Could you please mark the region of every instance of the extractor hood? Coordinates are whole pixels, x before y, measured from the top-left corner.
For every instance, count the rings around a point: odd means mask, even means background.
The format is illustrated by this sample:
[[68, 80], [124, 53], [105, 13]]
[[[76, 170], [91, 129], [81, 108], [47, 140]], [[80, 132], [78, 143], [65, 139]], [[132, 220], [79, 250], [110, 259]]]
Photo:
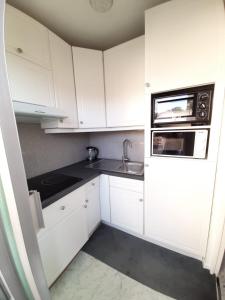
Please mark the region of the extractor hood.
[[21, 117], [31, 117], [39, 119], [49, 119], [56, 118], [60, 119], [65, 118], [67, 117], [66, 113], [58, 109], [59, 108], [45, 106], [28, 103], [17, 101], [13, 101], [13, 106], [16, 117], [18, 116]]

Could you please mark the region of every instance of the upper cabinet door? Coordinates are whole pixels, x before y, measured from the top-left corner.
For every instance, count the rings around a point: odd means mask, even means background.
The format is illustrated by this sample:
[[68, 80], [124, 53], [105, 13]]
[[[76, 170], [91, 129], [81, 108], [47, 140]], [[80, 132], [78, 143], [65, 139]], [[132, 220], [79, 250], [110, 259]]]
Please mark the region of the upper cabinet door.
[[79, 121], [79, 128], [89, 128], [106, 127], [105, 108], [104, 84], [103, 67], [103, 56], [102, 51], [81, 48], [77, 47], [73, 47], [74, 70], [75, 76], [75, 82], [77, 101]]
[[6, 60], [7, 58], [7, 64], [9, 80], [10, 89], [12, 100], [47, 106], [55, 106], [54, 99], [54, 90], [52, 76], [52, 72], [49, 70], [11, 53], [7, 53]]
[[105, 51], [104, 52], [105, 78], [106, 96], [107, 118], [107, 127], [129, 126], [144, 125], [144, 47], [144, 36], [142, 36]]
[[[78, 127], [78, 121], [76, 101], [75, 93], [74, 76], [73, 70], [72, 47], [63, 40], [53, 33], [49, 31], [49, 35], [51, 55], [52, 67], [53, 76], [55, 92], [56, 107], [60, 108], [63, 111], [68, 115], [68, 118], [61, 120], [57, 126], [63, 128], [74, 128]], [[45, 127], [50, 128], [47, 123]], [[52, 125], [55, 127], [55, 124]]]
[[146, 81], [150, 83], [152, 92], [164, 91], [179, 88], [213, 82], [218, 78], [218, 71], [221, 71], [220, 65], [224, 56], [223, 50], [224, 36], [224, 9], [222, 0], [173, 0], [150, 9], [146, 13], [145, 23], [146, 49]]
[[7, 51], [32, 61], [36, 63], [49, 69], [51, 68], [49, 50], [48, 30], [42, 25], [36, 21], [25, 14], [9, 5], [6, 5], [6, 21], [5, 25], [6, 47]]

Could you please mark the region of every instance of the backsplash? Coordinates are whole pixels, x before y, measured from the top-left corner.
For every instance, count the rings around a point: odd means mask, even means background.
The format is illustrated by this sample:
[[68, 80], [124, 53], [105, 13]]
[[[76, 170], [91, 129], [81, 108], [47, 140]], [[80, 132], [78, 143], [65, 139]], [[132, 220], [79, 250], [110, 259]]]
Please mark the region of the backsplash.
[[122, 132], [109, 132], [91, 133], [89, 136], [89, 144], [92, 146], [96, 146], [99, 150], [99, 158], [117, 159], [121, 160], [122, 158], [123, 148], [122, 144], [125, 139], [129, 139], [132, 143], [132, 148], [128, 147], [128, 156], [130, 160], [144, 162], [144, 131], [124, 131]]
[[27, 179], [71, 164], [86, 159], [88, 154], [85, 148], [89, 145], [96, 146], [99, 150], [99, 157], [102, 158], [117, 159], [121, 160], [122, 158], [123, 149], [122, 144], [124, 139], [129, 139], [132, 143], [132, 148], [128, 147], [128, 157], [134, 161], [144, 161], [144, 131], [135, 131], [109, 132], [73, 134], [45, 134], [43, 130], [41, 129], [39, 124], [29, 124], [17, 123], [18, 130]]
[[89, 142], [89, 138], [88, 134], [45, 134], [43, 129], [41, 129], [39, 124], [25, 124], [19, 123], [17, 124], [24, 162], [27, 178], [30, 178], [36, 176], [79, 161], [85, 159], [87, 155], [86, 151], [86, 147]]

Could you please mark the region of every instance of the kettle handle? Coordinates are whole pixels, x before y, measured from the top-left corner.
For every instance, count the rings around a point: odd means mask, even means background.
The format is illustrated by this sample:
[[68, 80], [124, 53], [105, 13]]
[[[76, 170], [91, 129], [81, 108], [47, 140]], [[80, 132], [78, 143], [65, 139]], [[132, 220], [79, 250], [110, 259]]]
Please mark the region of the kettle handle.
[[98, 157], [99, 153], [99, 149], [95, 147], [96, 155], [96, 159]]

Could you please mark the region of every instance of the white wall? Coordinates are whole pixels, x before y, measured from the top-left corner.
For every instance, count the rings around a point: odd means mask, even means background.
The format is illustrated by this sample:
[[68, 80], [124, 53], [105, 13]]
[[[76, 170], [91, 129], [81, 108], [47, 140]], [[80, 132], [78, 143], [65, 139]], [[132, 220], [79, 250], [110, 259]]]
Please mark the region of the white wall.
[[89, 142], [91, 146], [95, 146], [100, 149], [99, 157], [104, 158], [113, 159], [117, 159], [121, 160], [123, 151], [122, 144], [124, 139], [129, 139], [132, 143], [132, 148], [128, 148], [128, 156], [130, 160], [137, 161], [142, 161], [143, 163], [144, 157], [144, 131], [124, 131], [122, 132], [109, 132], [91, 133], [89, 136]]
[[25, 168], [27, 178], [39, 175], [56, 169], [64, 166], [69, 165], [82, 160], [86, 158], [87, 154], [86, 147], [89, 143], [88, 134], [45, 134], [43, 130], [41, 129], [39, 124], [26, 124], [18, 123], [18, 130], [22, 152]]

